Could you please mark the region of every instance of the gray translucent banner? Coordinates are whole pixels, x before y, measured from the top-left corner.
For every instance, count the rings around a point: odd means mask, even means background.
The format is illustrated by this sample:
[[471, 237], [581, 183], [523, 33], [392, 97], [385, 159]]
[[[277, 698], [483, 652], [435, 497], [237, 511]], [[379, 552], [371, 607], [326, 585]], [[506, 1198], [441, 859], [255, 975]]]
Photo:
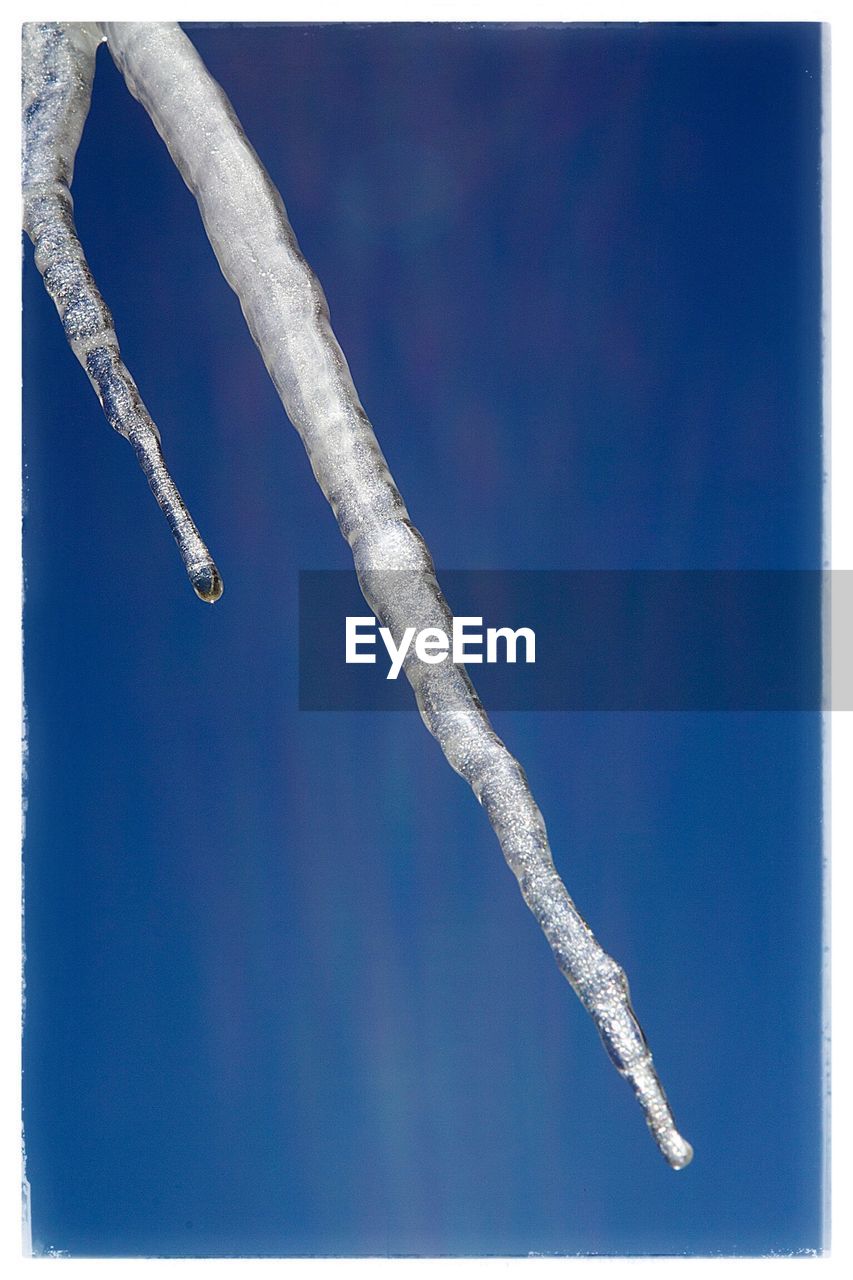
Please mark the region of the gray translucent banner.
[[[455, 617], [482, 621], [466, 623], [466, 665], [484, 703], [492, 710], [818, 711], [822, 709], [853, 709], [853, 679], [849, 658], [853, 636], [853, 584], [848, 572], [790, 571], [439, 571], [438, 578]], [[401, 608], [386, 645], [363, 599], [354, 571], [303, 571], [300, 575], [300, 707], [305, 710], [373, 710], [414, 709], [405, 669], [416, 658], [417, 633], [436, 621], [406, 615], [411, 572], [390, 573]], [[357, 653], [375, 661], [346, 662], [347, 618], [359, 619]], [[451, 635], [445, 651], [435, 635], [422, 640], [434, 661], [453, 661]], [[517, 632], [514, 662], [507, 661], [507, 632], [503, 632], [489, 645], [488, 630]], [[400, 650], [404, 626], [413, 629], [404, 658]], [[400, 653], [398, 679], [389, 678], [395, 652]]]

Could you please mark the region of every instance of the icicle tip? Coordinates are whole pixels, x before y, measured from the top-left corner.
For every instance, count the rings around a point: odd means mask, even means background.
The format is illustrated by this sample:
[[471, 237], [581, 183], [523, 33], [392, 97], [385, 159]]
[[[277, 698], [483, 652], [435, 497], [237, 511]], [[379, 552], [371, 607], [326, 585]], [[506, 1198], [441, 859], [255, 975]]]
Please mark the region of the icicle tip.
[[212, 604], [219, 600], [223, 592], [223, 582], [214, 562], [211, 560], [206, 562], [196, 563], [187, 567], [189, 578], [195, 592], [200, 600]]
[[666, 1141], [661, 1143], [661, 1149], [664, 1156], [671, 1168], [678, 1170], [685, 1168], [691, 1163], [694, 1153], [692, 1145], [674, 1130]]

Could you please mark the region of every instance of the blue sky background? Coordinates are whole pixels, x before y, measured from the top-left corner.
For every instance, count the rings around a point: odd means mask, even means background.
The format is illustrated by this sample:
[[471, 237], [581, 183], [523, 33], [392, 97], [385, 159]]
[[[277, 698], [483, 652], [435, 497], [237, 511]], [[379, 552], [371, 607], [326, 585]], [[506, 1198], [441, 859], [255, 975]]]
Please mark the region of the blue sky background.
[[[125, 442], [109, 431], [26, 251], [24, 277], [26, 684], [29, 736], [26, 890], [25, 1127], [36, 1246], [78, 1255], [664, 1253], [765, 1253], [818, 1249], [821, 1241], [821, 780], [817, 713], [500, 713], [495, 726], [524, 765], [548, 825], [558, 869], [604, 946], [621, 961], [680, 1125], [697, 1150], [689, 1170], [670, 1172], [524, 905], [483, 814], [414, 714], [298, 711], [298, 570], [349, 567], [348, 554], [205, 239], [196, 208], [154, 131], [102, 50], [74, 185], [78, 229], [177, 480], [222, 569], [226, 594], [212, 610], [194, 599], [169, 535]], [[821, 564], [820, 219], [820, 33], [817, 25], [594, 27], [189, 27], [283, 195], [303, 250], [326, 288], [334, 326], [396, 479], [438, 565], [462, 569], [819, 568]]]

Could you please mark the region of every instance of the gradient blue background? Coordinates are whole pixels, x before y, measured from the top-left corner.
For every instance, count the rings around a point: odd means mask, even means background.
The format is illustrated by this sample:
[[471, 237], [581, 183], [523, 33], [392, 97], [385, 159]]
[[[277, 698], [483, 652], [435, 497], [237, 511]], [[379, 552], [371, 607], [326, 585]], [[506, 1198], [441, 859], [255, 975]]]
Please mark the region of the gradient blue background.
[[[687, 1172], [670, 1172], [524, 905], [481, 810], [412, 714], [298, 712], [297, 591], [300, 568], [347, 568], [350, 559], [165, 149], [103, 50], [73, 187], [79, 230], [177, 480], [224, 573], [225, 596], [214, 609], [197, 602], [127, 444], [109, 430], [25, 252], [26, 686], [29, 734], [26, 894], [25, 1124], [36, 1247], [78, 1254], [271, 1254], [762, 1253], [821, 1247], [821, 739], [817, 714], [498, 714], [495, 726], [523, 762], [549, 827], [558, 868], [602, 942], [622, 963], [680, 1125], [697, 1150]], [[820, 222], [820, 32], [818, 26], [352, 27], [188, 28], [282, 192], [304, 251], [326, 287], [334, 326], [398, 483], [439, 564], [456, 568], [820, 568], [821, 561]]]

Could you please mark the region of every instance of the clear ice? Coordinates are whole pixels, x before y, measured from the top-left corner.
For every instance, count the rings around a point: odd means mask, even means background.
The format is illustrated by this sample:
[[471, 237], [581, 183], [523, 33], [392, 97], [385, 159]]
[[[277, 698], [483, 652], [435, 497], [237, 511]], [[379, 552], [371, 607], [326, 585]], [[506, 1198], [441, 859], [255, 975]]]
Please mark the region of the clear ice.
[[112, 317], [96, 285], [75, 228], [71, 191], [74, 161], [90, 103], [97, 48], [104, 36], [96, 23], [33, 23], [24, 25], [22, 61], [23, 171], [23, 226], [34, 245], [35, 261], [61, 319], [67, 340], [88, 375], [111, 426], [128, 440], [173, 534], [193, 588], [201, 599], [212, 604], [222, 593], [222, 582], [215, 564], [165, 464], [158, 430], [140, 397], [138, 388], [121, 358]]
[[[371, 610], [398, 642], [406, 626], [451, 628], [452, 620], [424, 540], [411, 521], [352, 382], [346, 360], [334, 336], [323, 289], [301, 253], [280, 196], [244, 134], [228, 100], [177, 23], [106, 23], [102, 24], [38, 24], [25, 28], [25, 116], [34, 115], [25, 167], [25, 225], [36, 246], [37, 259], [72, 344], [94, 382], [111, 423], [131, 440], [172, 526], [199, 595], [212, 600], [222, 585], [178, 496], [163, 466], [156, 433], [120, 360], [108, 313], [94, 286], [73, 229], [68, 192], [74, 155], [87, 110], [95, 48], [102, 34], [133, 95], [144, 105], [195, 199], [221, 269], [240, 300], [244, 315], [289, 417], [301, 437], [316, 478], [351, 549], [360, 585]], [[593, 1019], [613, 1064], [632, 1086], [658, 1147], [672, 1168], [681, 1169], [692, 1159], [692, 1146], [678, 1133], [644, 1036], [632, 1008], [625, 972], [601, 947], [571, 899], [554, 865], [545, 826], [522, 768], [495, 732], [463, 667], [424, 664], [412, 652], [404, 665], [423, 720], [453, 768], [468, 782], [486, 812], [526, 902], [544, 932], [560, 969]], [[57, 61], [68, 65], [55, 79], [66, 85], [65, 102], [51, 106]]]

